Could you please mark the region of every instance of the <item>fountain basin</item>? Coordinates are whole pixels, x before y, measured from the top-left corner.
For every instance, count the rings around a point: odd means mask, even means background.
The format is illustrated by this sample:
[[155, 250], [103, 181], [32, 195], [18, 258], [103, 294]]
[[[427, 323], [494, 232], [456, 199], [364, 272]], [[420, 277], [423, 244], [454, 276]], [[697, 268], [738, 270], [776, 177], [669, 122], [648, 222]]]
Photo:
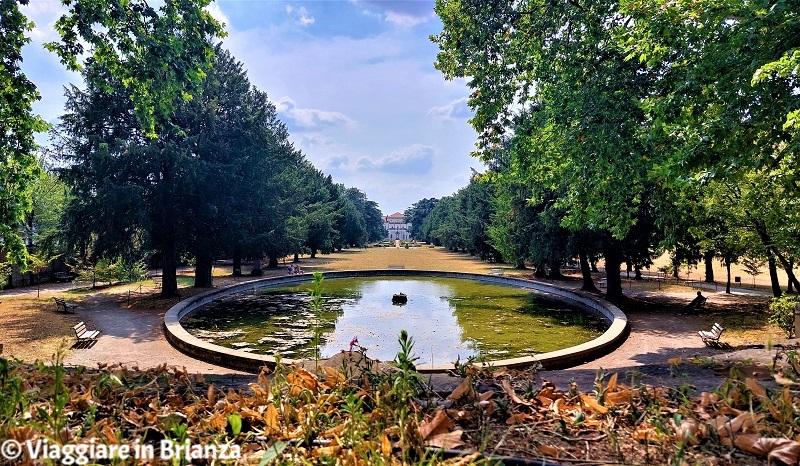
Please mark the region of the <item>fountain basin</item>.
[[[627, 335], [627, 320], [622, 312], [614, 306], [590, 295], [572, 291], [533, 281], [501, 276], [445, 272], [435, 272], [404, 270], [379, 270], [370, 271], [328, 272], [323, 275], [327, 279], [357, 277], [423, 277], [464, 279], [515, 287], [536, 292], [549, 298], [556, 299], [581, 308], [588, 312], [599, 315], [609, 323], [607, 330], [600, 336], [588, 342], [560, 350], [523, 357], [490, 360], [486, 363], [498, 366], [521, 367], [540, 364], [547, 369], [567, 367], [587, 361], [608, 353], [621, 343]], [[164, 319], [165, 333], [169, 341], [177, 348], [193, 357], [240, 370], [257, 371], [263, 366], [275, 366], [275, 358], [269, 355], [255, 354], [210, 343], [192, 335], [181, 325], [180, 320], [196, 311], [200, 307], [230, 294], [248, 292], [257, 293], [260, 289], [297, 285], [311, 282], [311, 275], [298, 275], [259, 279], [216, 290], [212, 290], [179, 303], [168, 311]], [[452, 363], [417, 365], [420, 372], [443, 372], [453, 368]], [[292, 363], [291, 359], [281, 358], [284, 363]], [[416, 348], [421, 352], [425, 348]]]

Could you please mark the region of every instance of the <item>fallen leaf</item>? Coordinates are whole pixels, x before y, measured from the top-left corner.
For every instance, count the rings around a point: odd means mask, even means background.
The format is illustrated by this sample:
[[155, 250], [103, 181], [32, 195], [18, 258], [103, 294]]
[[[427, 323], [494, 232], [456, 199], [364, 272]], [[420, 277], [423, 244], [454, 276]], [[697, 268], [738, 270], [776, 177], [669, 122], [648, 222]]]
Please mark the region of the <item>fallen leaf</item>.
[[263, 416], [264, 421], [269, 433], [275, 433], [279, 431], [279, 418], [277, 409], [273, 404], [269, 404]]
[[387, 457], [391, 455], [392, 451], [392, 446], [391, 442], [386, 434], [385, 433], [381, 435], [381, 451], [383, 456]]
[[518, 424], [528, 419], [532, 419], [532, 415], [525, 413], [518, 413], [511, 416], [506, 420], [506, 424], [509, 425], [513, 425]]
[[509, 381], [505, 378], [501, 383], [501, 385], [504, 390], [506, 394], [508, 394], [512, 401], [516, 403], [529, 406], [533, 404], [522, 399], [518, 396], [510, 385]]
[[455, 448], [466, 444], [461, 439], [463, 432], [462, 430], [456, 430], [451, 432], [438, 434], [427, 439], [425, 443], [426, 445], [446, 449]]
[[589, 395], [581, 394], [580, 397], [582, 403], [585, 409], [596, 412], [600, 414], [608, 414], [609, 409], [599, 404], [596, 399]]
[[749, 377], [745, 379], [745, 384], [747, 388], [761, 400], [767, 399], [767, 394], [765, 389], [754, 379]]
[[681, 425], [676, 427], [675, 437], [676, 441], [685, 443], [691, 445], [697, 445], [707, 435], [707, 431], [704, 425], [692, 418], [682, 420]]
[[732, 436], [740, 432], [745, 433], [752, 427], [753, 427], [764, 418], [764, 414], [756, 414], [748, 412], [744, 412], [733, 419], [717, 427], [717, 430], [720, 437]]
[[558, 458], [560, 451], [557, 447], [548, 445], [538, 445], [537, 448], [541, 453], [549, 457]]
[[466, 401], [474, 400], [476, 396], [472, 383], [472, 377], [467, 376], [462, 382], [447, 398], [448, 399], [455, 401], [459, 400], [463, 398]]
[[782, 438], [760, 438], [754, 443], [754, 448], [760, 449], [767, 453], [767, 457], [771, 460], [778, 460], [783, 463], [792, 465], [797, 464], [800, 457], [800, 443], [793, 440]]
[[455, 425], [444, 409], [438, 409], [433, 418], [429, 421], [424, 421], [420, 424], [419, 429], [420, 435], [423, 440], [432, 435], [449, 432]]

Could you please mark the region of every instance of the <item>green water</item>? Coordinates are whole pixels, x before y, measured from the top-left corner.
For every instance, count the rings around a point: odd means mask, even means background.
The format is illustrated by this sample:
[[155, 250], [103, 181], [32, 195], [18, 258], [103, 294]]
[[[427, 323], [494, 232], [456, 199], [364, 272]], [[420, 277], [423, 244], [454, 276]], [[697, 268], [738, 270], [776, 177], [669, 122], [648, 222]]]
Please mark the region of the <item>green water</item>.
[[[418, 365], [451, 363], [459, 358], [464, 361], [471, 356], [484, 355], [488, 360], [532, 355], [564, 348], [586, 342], [599, 336], [608, 326], [605, 320], [565, 304], [522, 289], [458, 279], [420, 278], [380, 278], [330, 279], [323, 282], [325, 308], [319, 317], [321, 333], [320, 357], [329, 357], [348, 348], [351, 340], [356, 336], [370, 358], [392, 361], [398, 349], [397, 338], [403, 328], [414, 338]], [[218, 345], [261, 354], [279, 354], [285, 358], [313, 358], [314, 323], [316, 318], [310, 307], [309, 283], [298, 287], [266, 289], [257, 294], [242, 294], [229, 296], [203, 307], [182, 321], [183, 326], [195, 336]], [[392, 295], [401, 291], [409, 297], [406, 305], [392, 305]]]

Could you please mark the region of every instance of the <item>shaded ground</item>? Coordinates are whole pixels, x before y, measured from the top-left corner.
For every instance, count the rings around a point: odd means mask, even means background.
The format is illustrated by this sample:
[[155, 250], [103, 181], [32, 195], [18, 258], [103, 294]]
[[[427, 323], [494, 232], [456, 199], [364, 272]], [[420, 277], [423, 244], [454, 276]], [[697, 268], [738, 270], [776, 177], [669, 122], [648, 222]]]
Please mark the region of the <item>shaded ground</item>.
[[[703, 314], [685, 315], [679, 314], [697, 292], [689, 287], [642, 282], [627, 284], [625, 291], [629, 298], [618, 304], [629, 317], [631, 332], [629, 338], [614, 352], [597, 360], [566, 370], [541, 372], [537, 377], [554, 382], [559, 388], [566, 389], [571, 381], [577, 382], [582, 390], [590, 390], [599, 369], [618, 372], [621, 380], [637, 380], [644, 383], [677, 386], [688, 384], [700, 390], [708, 390], [717, 386], [723, 378], [713, 370], [713, 361], [745, 361], [765, 364], [772, 359], [775, 351], [753, 347], [777, 341], [775, 329], [766, 326], [766, 298], [757, 296], [704, 291], [709, 300]], [[12, 290], [0, 294], [0, 325], [5, 330], [0, 338], [5, 345], [4, 353], [26, 360], [49, 359], [63, 339], [69, 348], [75, 340], [70, 327], [82, 319], [89, 327], [101, 330], [101, 338], [90, 348], [68, 350], [64, 361], [68, 364], [95, 367], [99, 364], [119, 363], [144, 369], [164, 364], [184, 367], [191, 373], [211, 374], [223, 383], [250, 380], [245, 374], [190, 358], [174, 349], [163, 337], [161, 320], [165, 311], [178, 300], [163, 300], [155, 297], [157, 290], [151, 281], [138, 284], [117, 286], [99, 290], [70, 290], [61, 285], [43, 288], [40, 299], [36, 299], [36, 290]], [[366, 250], [353, 250], [300, 261], [305, 271], [402, 268], [487, 273], [492, 268], [502, 267], [507, 274], [524, 274], [503, 266], [481, 262], [462, 254], [427, 248], [411, 249], [375, 248]], [[722, 339], [729, 348], [706, 348], [697, 334], [697, 330], [708, 330], [715, 321], [728, 328]], [[51, 296], [60, 296], [80, 305], [75, 315], [55, 314]], [[230, 267], [224, 265], [215, 268], [216, 286], [249, 279], [229, 277]], [[439, 376], [432, 379], [441, 390], [447, 390], [457, 380]], [[554, 283], [576, 289], [580, 282], [574, 279]], [[708, 362], [703, 365], [685, 363], [694, 356]], [[186, 288], [182, 292], [185, 296], [202, 290]], [[286, 273], [282, 268], [268, 273], [276, 275]]]

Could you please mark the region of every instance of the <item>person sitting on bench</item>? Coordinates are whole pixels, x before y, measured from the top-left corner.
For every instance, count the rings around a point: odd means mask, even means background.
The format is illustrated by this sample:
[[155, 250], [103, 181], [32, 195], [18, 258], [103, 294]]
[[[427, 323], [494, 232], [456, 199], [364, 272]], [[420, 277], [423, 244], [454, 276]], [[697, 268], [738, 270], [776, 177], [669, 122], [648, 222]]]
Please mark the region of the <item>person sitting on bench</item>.
[[707, 298], [702, 295], [700, 290], [699, 292], [698, 290], [697, 295], [694, 299], [684, 310], [685, 313], [696, 311], [704, 307], [707, 300]]

